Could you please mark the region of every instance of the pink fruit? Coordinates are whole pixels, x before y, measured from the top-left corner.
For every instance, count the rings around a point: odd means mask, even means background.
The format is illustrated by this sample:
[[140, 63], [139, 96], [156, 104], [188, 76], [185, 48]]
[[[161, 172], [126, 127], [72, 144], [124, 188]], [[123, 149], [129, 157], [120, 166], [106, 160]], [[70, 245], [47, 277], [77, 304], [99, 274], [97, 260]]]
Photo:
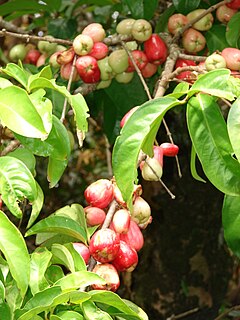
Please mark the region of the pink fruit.
[[142, 76], [145, 78], [149, 78], [153, 76], [157, 71], [158, 70], [158, 66], [155, 64], [148, 62], [145, 67], [141, 70]]
[[36, 66], [39, 67], [44, 65], [47, 58], [47, 55], [45, 54], [41, 54], [38, 59], [36, 63]]
[[239, 71], [240, 69], [240, 50], [236, 48], [224, 48], [221, 54], [225, 59], [227, 66], [227, 68], [235, 71]]
[[[68, 80], [69, 80], [72, 70], [72, 62], [65, 64], [61, 66], [60, 70], [60, 74], [63, 79]], [[74, 69], [72, 81], [77, 81], [79, 78], [78, 74], [76, 69]]]
[[159, 146], [153, 146], [154, 158], [157, 159], [161, 166], [162, 168], [163, 166], [163, 151], [161, 147]]
[[102, 42], [95, 42], [90, 52], [89, 51], [89, 55], [93, 57], [97, 60], [99, 60], [105, 58], [107, 55], [109, 50], [107, 45]]
[[118, 234], [114, 231], [108, 228], [106, 229], [101, 229], [95, 232], [90, 240], [89, 247], [90, 253], [95, 260], [102, 263], [106, 263], [111, 261], [114, 260], [118, 253], [120, 245], [120, 241], [119, 234]]
[[216, 11], [216, 16], [219, 21], [225, 24], [227, 24], [229, 22], [232, 17], [237, 11], [236, 9], [229, 8], [229, 7], [225, 5], [221, 5], [223, 6], [218, 7]]
[[73, 243], [73, 246], [76, 251], [81, 255], [84, 260], [86, 264], [86, 266], [89, 262], [90, 256], [90, 252], [88, 247], [82, 243], [80, 242], [75, 242], [77, 243]]
[[165, 62], [167, 57], [168, 51], [167, 47], [163, 39], [157, 34], [152, 34], [150, 38], [146, 41], [144, 43], [144, 51], [147, 57], [148, 61], [154, 64], [159, 65], [160, 65]]
[[182, 14], [178, 13], [171, 15], [168, 21], [168, 31], [172, 34], [174, 35], [178, 33], [188, 22], [188, 20], [186, 16]]
[[136, 250], [130, 246], [124, 241], [121, 240], [120, 243], [120, 248], [117, 256], [112, 262], [112, 263], [119, 272], [123, 272], [124, 271], [128, 272], [132, 272], [136, 267], [138, 263], [138, 255]]
[[82, 34], [85, 35], [86, 35], [92, 38], [93, 42], [98, 42], [102, 41], [105, 37], [106, 35], [105, 31], [100, 23], [91, 23], [82, 30]]
[[163, 151], [163, 155], [165, 156], [172, 157], [176, 156], [178, 154], [179, 148], [177, 145], [171, 143], [165, 142], [167, 143], [163, 143], [159, 146], [161, 147]]
[[192, 28], [190, 28], [184, 32], [182, 39], [182, 44], [185, 50], [189, 53], [196, 53], [204, 49], [204, 48], [206, 44], [206, 40], [202, 33]]
[[142, 232], [137, 224], [137, 223], [132, 220], [131, 219], [128, 232], [125, 234], [120, 234], [120, 240], [121, 240], [125, 241], [128, 245], [138, 251], [142, 248], [144, 244], [144, 240]]
[[106, 215], [105, 211], [97, 207], [87, 206], [89, 207], [84, 208], [85, 215], [86, 217], [87, 225], [90, 226], [94, 226], [103, 224], [104, 221], [106, 217]]
[[116, 269], [112, 264], [108, 263], [103, 263], [105, 264], [98, 264], [94, 267], [93, 272], [97, 274], [104, 279], [105, 279], [106, 283], [107, 284], [100, 285], [102, 284], [93, 284], [92, 287], [95, 290], [106, 290], [115, 292], [118, 288], [120, 285], [120, 281], [118, 273]]
[[99, 179], [87, 187], [84, 192], [84, 196], [86, 200], [91, 206], [101, 208], [106, 208], [110, 203], [113, 199], [113, 187], [112, 182], [106, 179]]
[[101, 75], [100, 70], [98, 66], [97, 61], [94, 57], [87, 55], [80, 57], [76, 60], [76, 68], [78, 73], [83, 81], [83, 82], [88, 83], [95, 83], [99, 81]]
[[[141, 70], [145, 67], [148, 62], [147, 56], [146, 55], [143, 51], [139, 50], [134, 50], [131, 52], [132, 56], [132, 57], [139, 69]], [[129, 56], [128, 60], [129, 66], [127, 70], [127, 72], [131, 72], [135, 71], [135, 68], [132, 61]]]
[[127, 206], [125, 201], [124, 201], [120, 190], [114, 181], [113, 186], [113, 191], [115, 200], [120, 204], [125, 207]]
[[116, 232], [120, 234], [123, 233], [127, 233], [128, 230], [130, 225], [130, 212], [126, 209], [120, 209], [115, 212], [115, 213], [112, 220], [112, 226], [115, 231]]

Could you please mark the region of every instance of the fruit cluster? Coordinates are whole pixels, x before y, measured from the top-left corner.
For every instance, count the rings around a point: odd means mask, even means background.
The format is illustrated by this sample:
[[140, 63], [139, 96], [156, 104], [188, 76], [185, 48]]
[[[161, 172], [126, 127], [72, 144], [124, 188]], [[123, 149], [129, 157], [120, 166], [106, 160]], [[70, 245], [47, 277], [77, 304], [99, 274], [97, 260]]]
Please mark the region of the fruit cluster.
[[[82, 256], [87, 265], [91, 257], [97, 262], [92, 271], [103, 277], [106, 281], [106, 285], [93, 285], [93, 289], [105, 289], [113, 291], [117, 290], [120, 284], [119, 272], [132, 272], [138, 264], [138, 251], [143, 247], [144, 241], [142, 229], [145, 229], [152, 219], [150, 205], [141, 197], [142, 189], [141, 185], [136, 185], [133, 197], [133, 207], [131, 213], [128, 209], [126, 204], [122, 197], [121, 193], [114, 180], [100, 179], [86, 187], [84, 194], [88, 206], [84, 208], [87, 225], [90, 227], [98, 227], [90, 239], [88, 247], [82, 243], [74, 243], [74, 247]], [[113, 202], [115, 203], [114, 214], [106, 226], [106, 213]]]

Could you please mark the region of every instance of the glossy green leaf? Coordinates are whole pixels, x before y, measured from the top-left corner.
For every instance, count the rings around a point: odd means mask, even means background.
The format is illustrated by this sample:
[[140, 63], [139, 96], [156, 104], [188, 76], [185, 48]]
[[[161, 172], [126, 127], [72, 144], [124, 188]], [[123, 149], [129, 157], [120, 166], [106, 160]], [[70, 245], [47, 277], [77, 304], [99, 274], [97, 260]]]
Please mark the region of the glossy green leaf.
[[87, 271], [79, 271], [67, 275], [63, 278], [59, 280], [55, 283], [55, 286], [59, 286], [63, 289], [62, 290], [66, 292], [75, 289], [86, 287], [93, 284], [104, 284], [107, 282], [106, 281], [95, 273]]
[[183, 14], [185, 15], [194, 10], [197, 9], [200, 3], [200, 0], [173, 0], [173, 4], [178, 12]]
[[45, 278], [45, 273], [49, 265], [52, 255], [50, 251], [49, 251], [45, 248], [35, 250], [31, 255], [30, 266], [30, 282], [29, 284], [33, 295], [42, 290], [43, 290], [48, 287], [48, 283]]
[[62, 318], [58, 317], [60, 316], [54, 315], [50, 315], [50, 320], [62, 320]]
[[222, 213], [222, 220], [224, 232], [224, 236], [228, 246], [233, 252], [236, 256], [240, 257], [240, 235], [239, 231], [240, 225], [240, 196], [235, 196], [225, 195], [223, 204]]
[[173, 107], [180, 104], [181, 102], [173, 97], [165, 96], [145, 103], [135, 111], [125, 124], [121, 132], [121, 134], [117, 139], [114, 146], [112, 163], [113, 165], [113, 170], [116, 181], [125, 201], [127, 201], [129, 206], [131, 207], [131, 202], [134, 184], [137, 178], [137, 163], [139, 154], [141, 149], [146, 153], [150, 155], [153, 153], [152, 148], [154, 140], [164, 114]]
[[131, 301], [124, 299], [122, 299], [133, 311], [137, 313], [139, 317], [143, 320], [147, 320], [149, 319], [147, 315], [141, 308]]
[[240, 16], [240, 12], [236, 12], [238, 13], [234, 14], [230, 21], [228, 22], [227, 27], [226, 38], [229, 45], [230, 46], [225, 46], [227, 47], [231, 46], [229, 47], [239, 48], [240, 46], [240, 27], [239, 22]]
[[191, 88], [189, 92], [190, 94], [195, 91], [200, 91], [217, 97], [224, 98], [230, 100], [234, 100], [235, 96], [233, 93], [234, 89], [232, 87], [231, 82], [229, 82], [230, 74], [230, 70], [226, 69], [216, 69], [214, 70], [209, 72], [199, 77], [195, 82]]
[[85, 243], [86, 243], [86, 238], [87, 236], [85, 230], [75, 221], [69, 218], [64, 217], [60, 216], [50, 216], [40, 221], [32, 227], [26, 232], [26, 236], [28, 236], [39, 233], [61, 233], [66, 235], [71, 236]]
[[69, 270], [72, 272], [73, 272], [77, 271], [75, 269], [74, 261], [72, 256], [68, 249], [63, 245], [55, 243], [55, 244], [52, 245], [51, 251], [53, 256], [52, 257], [52, 263], [55, 264], [59, 264], [63, 265]]
[[[113, 307], [121, 312], [121, 313], [136, 316], [137, 318], [135, 319], [141, 319], [137, 313], [130, 307], [128, 305], [124, 300], [120, 298], [117, 294], [110, 291], [100, 290], [94, 290], [89, 292], [90, 296], [91, 294], [91, 301], [95, 302], [96, 303], [102, 303], [107, 305]], [[113, 311], [116, 312], [116, 311], [117, 310]]]
[[27, 149], [23, 147], [20, 148], [18, 148], [13, 151], [8, 153], [7, 155], [13, 157], [14, 157], [22, 161], [28, 168], [31, 172], [34, 177], [35, 173], [36, 160], [32, 152]]
[[83, 316], [80, 314], [74, 311], [63, 311], [56, 314], [61, 318], [59, 319], [66, 320], [84, 320]]
[[207, 47], [209, 51], [209, 54], [211, 54], [216, 51], [218, 50], [221, 51], [226, 47], [228, 47], [225, 34], [226, 34], [226, 26], [222, 24], [215, 24], [217, 25], [213, 25], [205, 34], [206, 41], [207, 43]]
[[35, 294], [25, 305], [23, 309], [16, 311], [17, 318], [15, 319], [20, 320], [30, 320], [35, 316], [42, 312], [47, 310], [49, 308], [54, 305], [54, 300], [60, 296], [61, 296], [62, 292], [61, 288], [59, 286], [55, 286], [55, 287], [48, 288], [42, 291]]
[[175, 13], [175, 7], [172, 5], [170, 5], [165, 11], [161, 13], [161, 18], [157, 19], [156, 24], [154, 31], [156, 33], [158, 33], [163, 32], [167, 30], [168, 19]]
[[13, 319], [13, 315], [9, 306], [6, 302], [1, 302], [0, 305], [0, 311], [1, 319], [11, 320]]
[[240, 146], [239, 142], [240, 128], [240, 99], [237, 99], [232, 105], [229, 111], [227, 119], [227, 127], [229, 136], [234, 152], [234, 153], [240, 163]]
[[68, 162], [67, 160], [59, 160], [51, 156], [49, 158], [47, 172], [47, 178], [49, 182], [49, 187], [52, 188], [55, 186], [56, 186], [60, 179], [63, 174], [63, 173], [67, 166]]
[[75, 271], [86, 271], [87, 269], [87, 267], [85, 262], [81, 255], [75, 250], [72, 243], [68, 243], [64, 245], [68, 250], [73, 258]]
[[43, 139], [46, 139], [49, 132], [46, 129], [44, 124], [45, 120], [41, 118], [41, 117], [37, 110], [33, 104], [26, 91], [19, 87], [15, 86], [10, 86], [0, 90], [0, 118], [2, 123], [14, 132], [27, 137], [31, 137]]
[[64, 273], [61, 267], [57, 265], [50, 265], [46, 271], [45, 273], [45, 277], [46, 279], [49, 283], [51, 285], [60, 279], [64, 277]]
[[0, 303], [2, 303], [5, 299], [5, 288], [3, 283], [0, 279]]
[[[12, 63], [8, 63], [6, 67], [0, 70], [4, 73], [18, 81], [22, 86], [26, 88], [28, 80], [29, 74], [20, 66], [16, 64]], [[0, 11], [1, 12], [2, 6], [1, 4]], [[1, 16], [1, 13], [0, 14]]]
[[37, 218], [38, 217], [43, 205], [44, 199], [44, 195], [42, 190], [39, 184], [35, 181], [36, 183], [37, 191], [37, 195], [36, 199], [35, 199], [31, 202], [32, 208], [32, 209], [29, 221], [28, 220], [27, 228], [31, 228], [29, 227], [34, 223]]
[[39, 78], [32, 81], [32, 82], [29, 87], [30, 90], [34, 90], [38, 88], [47, 88], [55, 90], [59, 92], [65, 97], [67, 98], [68, 102], [71, 106], [73, 109], [75, 117], [77, 128], [77, 130], [82, 131], [83, 133], [87, 131], [88, 127], [87, 119], [88, 115], [88, 108], [85, 100], [83, 96], [80, 94], [71, 95], [68, 90], [64, 86], [60, 86], [56, 84], [54, 79], [50, 80], [43, 78]]
[[130, 12], [131, 12], [131, 16], [136, 19], [139, 19], [144, 17], [144, 1], [142, 0], [135, 1], [133, 0], [123, 0], [122, 3], [127, 6]]
[[191, 153], [190, 168], [192, 176], [193, 176], [193, 178], [201, 182], [207, 182], [199, 176], [196, 169], [196, 152], [192, 144]]
[[112, 320], [112, 317], [107, 313], [98, 308], [93, 302], [89, 301], [84, 301], [86, 302], [82, 303], [82, 308], [85, 320]]
[[193, 97], [189, 100], [187, 108], [187, 120], [190, 136], [199, 159], [202, 165], [204, 173], [213, 185], [222, 192], [231, 195], [240, 195], [240, 163], [232, 157], [233, 150], [228, 136], [227, 127], [218, 105], [213, 97], [205, 94], [198, 94], [197, 97]]
[[31, 173], [22, 161], [12, 157], [5, 156], [0, 158], [0, 193], [4, 202], [13, 215], [19, 218], [22, 216], [22, 212], [18, 204], [18, 202], [26, 198], [31, 202], [35, 201], [37, 198], [37, 190], [36, 183]]
[[82, 206], [80, 204], [74, 203], [75, 204], [65, 206], [61, 208], [54, 212], [54, 215], [63, 216], [68, 217], [76, 221], [86, 230], [87, 226], [85, 216], [84, 210]]
[[24, 297], [28, 287], [29, 282], [30, 266], [30, 259], [26, 245], [21, 233], [2, 211], [0, 211], [0, 250], [4, 255], [8, 263], [11, 274], [13, 278], [14, 278], [21, 293], [21, 296]]

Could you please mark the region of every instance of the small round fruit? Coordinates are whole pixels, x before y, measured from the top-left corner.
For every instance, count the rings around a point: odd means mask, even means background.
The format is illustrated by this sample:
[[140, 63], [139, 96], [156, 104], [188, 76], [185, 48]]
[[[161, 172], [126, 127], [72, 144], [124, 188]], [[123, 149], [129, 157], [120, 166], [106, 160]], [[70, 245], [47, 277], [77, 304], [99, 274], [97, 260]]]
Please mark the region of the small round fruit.
[[89, 51], [89, 55], [93, 57], [98, 60], [105, 58], [108, 54], [108, 46], [102, 42], [95, 42], [90, 52]]
[[19, 60], [23, 61], [27, 53], [27, 49], [25, 45], [23, 44], [16, 44], [10, 49], [9, 54], [9, 59], [14, 62], [18, 62], [18, 60]]
[[149, 39], [152, 34], [152, 27], [150, 23], [147, 20], [143, 19], [139, 19], [135, 21], [132, 26], [132, 30], [131, 32], [134, 39], [138, 41], [143, 42]]
[[39, 58], [41, 54], [39, 50], [35, 49], [30, 49], [27, 53], [24, 60], [25, 63], [30, 64], [36, 65], [37, 61]]
[[121, 21], [117, 24], [116, 31], [117, 33], [125, 35], [131, 35], [132, 29], [132, 27], [136, 20], [131, 18], [126, 18], [128, 19], [125, 19]]
[[[133, 50], [131, 53], [133, 59], [135, 63], [139, 69], [140, 70], [141, 70], [145, 67], [148, 62], [147, 56], [146, 55], [143, 51], [139, 50]], [[128, 58], [129, 66], [126, 72], [131, 72], [135, 71], [135, 67], [131, 58], [130, 57]]]
[[121, 73], [127, 70], [128, 66], [128, 55], [124, 49], [118, 49], [114, 51], [109, 55], [108, 62], [114, 73]]
[[128, 230], [130, 225], [130, 212], [126, 209], [120, 209], [115, 212], [115, 213], [112, 220], [112, 226], [115, 232], [119, 233], [119, 234], [123, 233], [127, 233]]
[[162, 176], [163, 172], [162, 167], [157, 159], [149, 157], [147, 157], [147, 158], [143, 163], [143, 164], [141, 168], [141, 173], [144, 180], [151, 181], [159, 181], [159, 180]]
[[114, 77], [113, 71], [110, 65], [109, 64], [109, 58], [108, 56], [102, 59], [98, 60], [98, 66], [100, 70], [100, 76], [101, 80], [105, 81], [110, 80]]
[[[209, 13], [206, 15], [198, 21], [197, 22], [193, 24], [193, 28], [200, 31], [205, 31], [209, 30], [212, 26], [214, 19], [212, 14], [210, 13]], [[187, 15], [188, 20], [190, 21], [194, 19], [205, 12], [207, 10], [203, 9], [197, 9], [191, 12]]]
[[137, 251], [126, 243], [125, 241], [121, 240], [120, 241], [120, 246], [119, 251], [117, 257], [112, 261], [113, 267], [114, 265], [118, 272], [132, 272], [136, 267], [138, 263], [138, 256]]
[[237, 10], [233, 9], [230, 8], [225, 5], [221, 5], [223, 6], [218, 7], [216, 11], [216, 16], [219, 21], [225, 24], [227, 24], [233, 16], [234, 15], [237, 13]]
[[112, 80], [110, 79], [108, 80], [101, 80], [97, 85], [96, 89], [98, 90], [108, 88], [111, 84]]
[[168, 31], [172, 34], [174, 35], [178, 33], [188, 22], [188, 20], [186, 16], [182, 14], [178, 13], [171, 15], [168, 20]]
[[76, 251], [80, 254], [84, 261], [85, 261], [86, 265], [88, 265], [90, 257], [90, 252], [88, 247], [82, 243], [80, 242], [75, 242], [77, 243], [73, 243], [73, 246]]
[[196, 64], [193, 60], [183, 59], [179, 59], [181, 58], [177, 59], [176, 63], [175, 64], [175, 69], [177, 69], [179, 67], [192, 66], [196, 66]]
[[127, 121], [133, 113], [137, 110], [139, 106], [136, 106], [134, 107], [127, 112], [124, 116], [120, 122], [120, 127], [122, 128]]
[[120, 281], [118, 273], [116, 269], [112, 264], [108, 263], [103, 263], [105, 264], [97, 264], [94, 268], [92, 272], [96, 273], [106, 281], [106, 284], [93, 284], [92, 287], [95, 290], [106, 290], [114, 292], [116, 292], [120, 285]]
[[150, 216], [151, 216], [151, 209], [149, 205], [146, 200], [145, 200], [140, 196], [136, 198], [134, 202], [131, 214], [131, 219], [137, 223], [139, 226], [139, 224], [143, 224], [148, 221]]
[[179, 147], [176, 145], [171, 143], [165, 142], [160, 145], [161, 149], [162, 147], [163, 153], [164, 156], [173, 157], [177, 155], [179, 151]]
[[159, 146], [153, 146], [154, 158], [157, 159], [161, 166], [162, 168], [163, 166], [163, 149]]
[[149, 78], [153, 76], [153, 75], [157, 73], [158, 67], [157, 65], [152, 63], [148, 62], [145, 67], [141, 70], [142, 76], [145, 78]]
[[150, 38], [146, 41], [144, 43], [144, 51], [146, 54], [148, 61], [154, 64], [160, 65], [165, 62], [167, 57], [168, 51], [167, 47], [165, 43], [161, 37], [157, 34], [152, 34]]
[[83, 81], [83, 82], [88, 83], [97, 83], [100, 79], [101, 74], [98, 65], [97, 61], [94, 57], [87, 55], [83, 56], [80, 56], [76, 61], [76, 68], [78, 73]]
[[240, 0], [235, 0], [231, 1], [231, 2], [226, 4], [229, 8], [237, 10], [240, 9]]
[[[72, 70], [72, 62], [65, 64], [60, 67], [60, 74], [63, 79], [68, 80], [70, 79], [70, 77]], [[72, 81], [77, 81], [79, 78], [78, 74], [76, 69], [74, 69], [73, 74]]]
[[185, 50], [190, 53], [196, 53], [204, 49], [204, 48], [206, 44], [206, 40], [202, 33], [192, 28], [190, 28], [184, 32], [182, 39], [182, 43]]
[[112, 182], [106, 179], [99, 179], [91, 184], [86, 188], [84, 192], [84, 196], [87, 202], [92, 206], [97, 207], [102, 209], [107, 207], [113, 199], [113, 187]]
[[207, 71], [209, 71], [221, 68], [226, 68], [226, 62], [225, 58], [221, 55], [216, 53], [214, 53], [207, 57], [207, 59], [205, 61], [205, 66]]
[[[53, 42], [51, 42], [44, 40], [40, 40], [37, 45], [40, 52], [44, 54], [50, 55], [56, 51], [57, 44]], [[47, 36], [49, 39], [53, 39], [54, 37], [49, 35]]]
[[97, 207], [87, 206], [89, 207], [84, 208], [85, 215], [87, 224], [88, 226], [92, 226], [101, 225], [104, 221], [106, 217], [106, 215], [105, 211]]
[[104, 39], [106, 35], [105, 31], [103, 27], [100, 23], [91, 23], [82, 30], [82, 34], [85, 35], [86, 35], [92, 38], [93, 42], [100, 42]]
[[128, 232], [124, 234], [120, 234], [120, 240], [122, 240], [126, 242], [129, 246], [133, 248], [137, 251], [141, 250], [144, 244], [144, 240], [142, 232], [136, 222], [131, 219], [129, 228]]
[[45, 63], [48, 56], [45, 54], [41, 54], [38, 59], [36, 63], [36, 66], [39, 67], [43, 66]]
[[76, 54], [80, 55], [81, 56], [87, 55], [91, 50], [93, 46], [94, 43], [92, 39], [89, 35], [79, 34], [78, 37], [77, 35], [73, 41], [73, 48]]
[[240, 71], [240, 50], [236, 48], [231, 48], [231, 47], [229, 48], [225, 48], [221, 53], [221, 54], [225, 59], [227, 66], [227, 68], [232, 70], [235, 71]]
[[130, 82], [133, 78], [134, 74], [134, 72], [124, 72], [116, 74], [115, 79], [117, 82], [126, 84]]
[[91, 238], [90, 240], [89, 247], [90, 253], [93, 258], [97, 261], [102, 263], [106, 263], [111, 261], [114, 260], [118, 253], [120, 245], [120, 239], [119, 234], [118, 234], [114, 231], [108, 228], [106, 229], [101, 229], [95, 232]]

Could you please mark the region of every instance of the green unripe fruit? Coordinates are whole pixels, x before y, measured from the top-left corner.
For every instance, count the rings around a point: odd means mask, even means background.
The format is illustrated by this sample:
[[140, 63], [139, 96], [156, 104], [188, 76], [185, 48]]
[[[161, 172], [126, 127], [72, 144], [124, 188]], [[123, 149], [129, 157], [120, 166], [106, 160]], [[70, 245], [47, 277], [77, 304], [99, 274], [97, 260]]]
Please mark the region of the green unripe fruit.
[[137, 20], [130, 18], [126, 19], [125, 19], [121, 21], [117, 24], [116, 31], [117, 33], [125, 35], [131, 35], [131, 33], [132, 27], [134, 23]]
[[[40, 40], [38, 43], [38, 48], [41, 53], [47, 54], [49, 55], [55, 52], [57, 47], [57, 44], [56, 43], [52, 43], [45, 40]], [[52, 36], [48, 36], [48, 38], [53, 38]]]
[[124, 73], [117, 74], [115, 77], [116, 81], [120, 83], [125, 83], [125, 84], [130, 82], [133, 78], [134, 74], [134, 72], [122, 72]]
[[18, 60], [19, 60], [23, 61], [27, 53], [27, 49], [24, 44], [18, 44], [14, 46], [10, 49], [9, 54], [9, 56], [10, 60], [14, 62], [18, 62]]
[[114, 73], [121, 73], [125, 71], [128, 67], [128, 56], [125, 50], [123, 49], [119, 49], [114, 51], [109, 55], [109, 59], [108, 62]]

